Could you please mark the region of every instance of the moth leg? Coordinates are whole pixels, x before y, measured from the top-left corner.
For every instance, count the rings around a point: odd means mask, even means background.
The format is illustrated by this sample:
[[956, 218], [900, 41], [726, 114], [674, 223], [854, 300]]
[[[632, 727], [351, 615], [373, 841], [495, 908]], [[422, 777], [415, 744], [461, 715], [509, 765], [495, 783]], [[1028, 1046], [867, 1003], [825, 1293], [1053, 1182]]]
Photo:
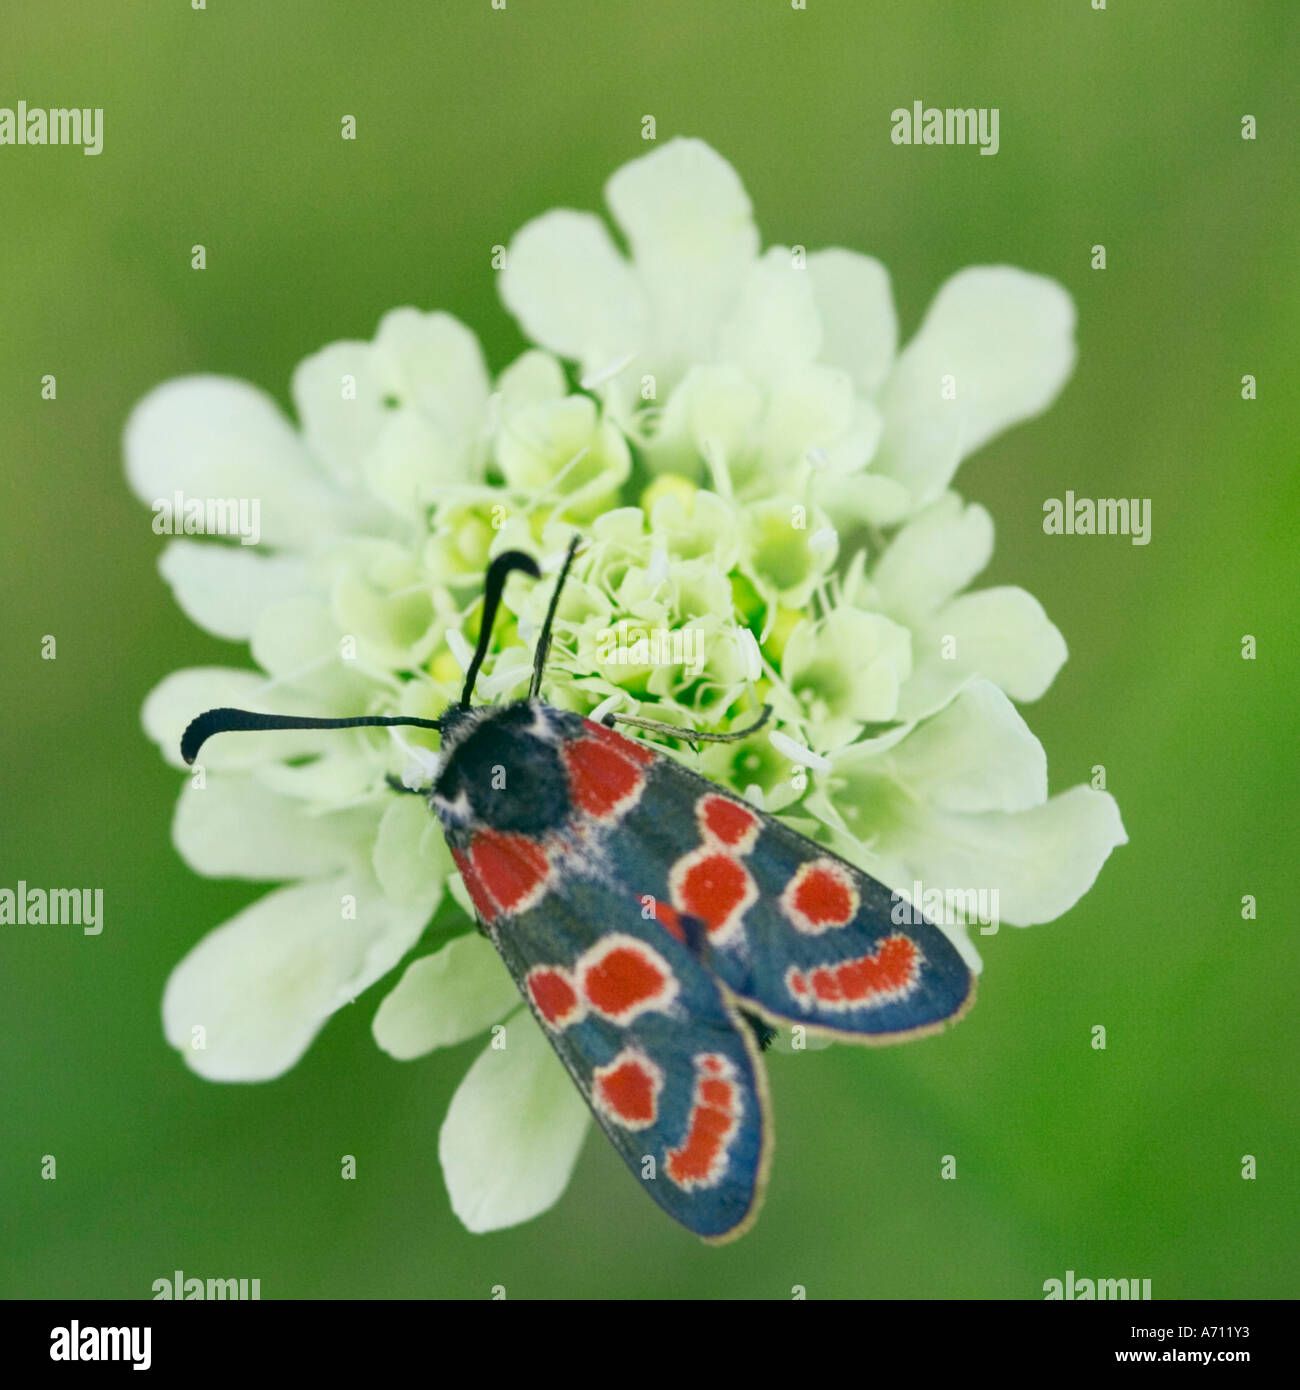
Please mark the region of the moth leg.
[[679, 739], [691, 745], [695, 750], [700, 742], [736, 742], [748, 737], [766, 724], [772, 713], [771, 705], [765, 704], [758, 718], [747, 728], [726, 733], [717, 733], [691, 730], [638, 716], [610, 713], [604, 716], [602, 723], [611, 728], [620, 723], [625, 724]]
[[432, 790], [432, 783], [429, 787], [421, 788], [414, 788], [406, 786], [399, 778], [390, 773], [385, 776], [386, 783], [394, 791], [400, 793], [427, 797]]
[[767, 1051], [777, 1035], [777, 1029], [773, 1027], [755, 1015], [742, 1009], [741, 1015], [754, 1034], [760, 1051]]

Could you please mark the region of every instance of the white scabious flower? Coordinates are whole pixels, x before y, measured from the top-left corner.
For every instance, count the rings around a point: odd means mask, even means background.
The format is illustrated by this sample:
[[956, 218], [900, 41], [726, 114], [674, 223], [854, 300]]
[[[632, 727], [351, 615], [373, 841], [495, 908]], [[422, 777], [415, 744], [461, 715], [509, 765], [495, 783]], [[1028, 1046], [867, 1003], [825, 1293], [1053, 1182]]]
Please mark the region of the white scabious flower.
[[502, 296], [533, 341], [576, 363], [644, 447], [651, 466], [686, 472], [708, 470], [716, 485], [759, 497], [803, 474], [813, 497], [840, 518], [896, 524], [945, 492], [962, 458], [1010, 425], [1045, 410], [1067, 378], [1074, 362], [1074, 310], [1066, 291], [1049, 279], [1006, 266], [963, 269], [941, 288], [921, 328], [901, 354], [888, 277], [878, 260], [846, 249], [761, 248], [748, 197], [734, 169], [705, 143], [679, 138], [620, 168], [606, 185], [606, 200], [632, 254], [624, 258], [599, 217], [561, 208], [527, 223], [509, 247]]
[[[1051, 402], [1073, 365], [1072, 304], [1055, 283], [1005, 266], [962, 271], [942, 288], [919, 332], [900, 353], [887, 275], [856, 251], [761, 247], [737, 174], [704, 143], [675, 140], [614, 173], [606, 197], [631, 254], [620, 253], [599, 217], [561, 209], [530, 222], [511, 243], [500, 289], [534, 346], [493, 378], [470, 330], [448, 315], [401, 308], [385, 316], [373, 341], [335, 343], [305, 360], [292, 379], [297, 427], [252, 385], [202, 376], [161, 385], [136, 407], [125, 434], [128, 476], [138, 496], [258, 499], [260, 545], [174, 538], [159, 564], [184, 612], [212, 634], [248, 646], [254, 666], [175, 671], [145, 701], [144, 726], [177, 768], [180, 732], [197, 712], [221, 704], [324, 717], [393, 712], [433, 719], [457, 696], [477, 629], [482, 573], [493, 554], [521, 548], [553, 564], [575, 528], [588, 537], [561, 602], [543, 696], [566, 709], [644, 713], [687, 730], [743, 728], [763, 701], [775, 709], [770, 728], [741, 743], [665, 750], [838, 850], [902, 893], [918, 883], [999, 889], [1002, 920], [1022, 926], [1059, 917], [1086, 891], [1124, 832], [1113, 799], [1083, 786], [1049, 799], [1045, 755], [1014, 704], [1038, 698], [1066, 659], [1061, 634], [1023, 589], [968, 590], [992, 555], [992, 519], [950, 489], [962, 455]], [[210, 744], [176, 806], [174, 843], [195, 871], [280, 885], [197, 943], [169, 978], [163, 1008], [167, 1037], [196, 1072], [215, 1080], [265, 1080], [291, 1068], [332, 1013], [395, 968], [423, 941], [373, 1019], [379, 1046], [405, 1060], [503, 1026], [510, 1045], [486, 1047], [457, 1090], [441, 1134], [440, 1156], [454, 1211], [472, 1231], [509, 1226], [549, 1208], [566, 1185], [590, 1118], [489, 943], [470, 930], [470, 910], [435, 821], [419, 799], [393, 796], [386, 777], [426, 783], [437, 758], [431, 735], [411, 729], [231, 735]], [[520, 697], [551, 586], [512, 581], [477, 693], [486, 700]], [[978, 969], [964, 922], [943, 924]], [[571, 361], [584, 389], [571, 390], [561, 359]]]

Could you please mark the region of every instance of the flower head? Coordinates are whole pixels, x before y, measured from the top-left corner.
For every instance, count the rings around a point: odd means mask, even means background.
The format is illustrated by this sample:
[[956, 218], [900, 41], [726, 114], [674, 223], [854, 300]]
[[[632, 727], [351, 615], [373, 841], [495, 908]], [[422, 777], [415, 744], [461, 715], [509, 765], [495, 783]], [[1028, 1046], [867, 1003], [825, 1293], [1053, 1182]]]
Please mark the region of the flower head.
[[[332, 343], [303, 362], [292, 380], [297, 426], [251, 385], [202, 376], [161, 385], [136, 408], [125, 435], [128, 476], [139, 497], [258, 498], [261, 544], [173, 538], [159, 564], [182, 609], [211, 633], [248, 646], [254, 666], [176, 671], [148, 696], [143, 723], [175, 766], [180, 732], [199, 709], [226, 704], [325, 717], [392, 712], [433, 719], [456, 698], [480, 623], [482, 570], [495, 554], [520, 548], [553, 567], [575, 528], [587, 537], [558, 611], [543, 696], [564, 709], [645, 714], [686, 730], [743, 728], [765, 702], [775, 717], [762, 735], [693, 752], [688, 739], [664, 750], [821, 839], [903, 894], [923, 883], [998, 888], [1003, 920], [1022, 925], [1056, 918], [1083, 894], [1124, 832], [1111, 797], [1084, 787], [1048, 798], [1045, 755], [1014, 704], [1038, 698], [1065, 660], [1065, 642], [1034, 599], [1020, 588], [968, 589], [992, 555], [992, 519], [950, 489], [961, 456], [1051, 401], [1073, 364], [1072, 304], [1057, 284], [1004, 266], [954, 275], [901, 354], [887, 276], [877, 261], [848, 250], [761, 249], [746, 192], [732, 168], [704, 143], [680, 139], [622, 167], [606, 195], [626, 256], [598, 216], [560, 209], [528, 223], [509, 246], [501, 293], [534, 346], [493, 377], [471, 331], [448, 315], [401, 308], [383, 317], [373, 341]], [[488, 1046], [462, 1082], [444, 1124], [439, 1152], [455, 1212], [474, 1231], [509, 1225], [545, 1210], [564, 1190], [589, 1116], [488, 942], [470, 931], [472, 913], [436, 824], [419, 799], [392, 796], [389, 778], [426, 783], [437, 762], [433, 735], [409, 730], [279, 733], [215, 741], [180, 796], [173, 829], [178, 852], [199, 872], [282, 884], [202, 939], [174, 970], [163, 998], [166, 1034], [196, 1072], [216, 1080], [264, 1080], [291, 1068], [329, 1017], [423, 946], [377, 1008], [374, 1037], [391, 1055], [407, 1059], [505, 1025], [509, 1047]], [[477, 694], [503, 701], [523, 695], [550, 587], [511, 579]], [[975, 967], [979, 961], [961, 919], [943, 924]]]

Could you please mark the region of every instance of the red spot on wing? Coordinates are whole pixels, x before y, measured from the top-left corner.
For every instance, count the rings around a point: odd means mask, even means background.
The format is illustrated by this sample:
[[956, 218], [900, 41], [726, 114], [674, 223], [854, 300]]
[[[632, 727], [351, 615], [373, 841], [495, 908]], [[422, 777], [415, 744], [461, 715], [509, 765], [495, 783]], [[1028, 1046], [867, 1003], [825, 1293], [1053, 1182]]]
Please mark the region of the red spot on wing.
[[807, 934], [817, 934], [833, 928], [843, 927], [853, 920], [859, 908], [859, 896], [851, 875], [845, 867], [831, 859], [820, 859], [801, 866], [782, 894], [782, 906], [797, 930]]
[[658, 1115], [658, 1097], [663, 1084], [663, 1073], [641, 1053], [630, 1049], [621, 1052], [608, 1066], [596, 1068], [593, 1074], [593, 1102], [602, 1113], [625, 1128], [642, 1129], [653, 1123]]
[[468, 854], [460, 850], [452, 850], [452, 856], [460, 872], [467, 891], [479, 917], [486, 924], [491, 924], [499, 913], [497, 906], [489, 896], [485, 887], [475, 870]]
[[752, 810], [721, 795], [708, 794], [698, 802], [697, 813], [705, 836], [741, 853], [747, 853], [754, 843], [760, 828], [759, 818]]
[[735, 909], [743, 899], [748, 876], [743, 867], [727, 854], [719, 852], [702, 856], [687, 869], [682, 878], [682, 896], [687, 910], [703, 918], [711, 930], [715, 930]]
[[915, 984], [918, 978], [921, 956], [916, 944], [904, 935], [897, 934], [882, 941], [876, 953], [833, 964], [815, 966], [803, 972], [793, 966], [787, 972], [786, 981], [789, 992], [809, 1009], [814, 999], [821, 1007], [835, 1011], [843, 1011], [887, 1002], [905, 995]]
[[525, 979], [533, 1001], [546, 1023], [551, 1027], [562, 1029], [577, 1020], [583, 1012], [582, 1004], [569, 973], [561, 967], [542, 966], [532, 969]]
[[576, 805], [589, 815], [602, 820], [612, 818], [635, 802], [644, 784], [644, 772], [623, 750], [594, 738], [583, 738], [570, 741], [563, 745], [563, 754], [568, 771], [571, 794]]
[[682, 944], [686, 944], [686, 934], [679, 915], [674, 908], [656, 898], [653, 907], [654, 918], [671, 935]]
[[583, 723], [588, 734], [602, 743], [637, 763], [646, 766], [654, 762], [657, 755], [654, 750], [644, 744], [623, 735], [605, 725], [584, 718]]
[[725, 941], [737, 932], [744, 912], [757, 896], [756, 885], [744, 866], [728, 852], [706, 845], [679, 859], [670, 873], [670, 887], [674, 904], [680, 912], [689, 913], [704, 922], [712, 939]]
[[516, 912], [530, 906], [544, 888], [550, 872], [550, 864], [545, 851], [539, 844], [525, 835], [484, 830], [475, 834], [470, 846], [470, 860], [482, 886], [503, 912]]
[[616, 1022], [625, 1024], [647, 1009], [666, 1009], [677, 995], [678, 983], [669, 965], [657, 952], [637, 938], [615, 933], [599, 943], [582, 956], [574, 969], [579, 989], [586, 1001], [595, 1011]]
[[718, 1108], [726, 1108], [730, 1106], [732, 1093], [731, 1084], [722, 1080], [704, 1079], [699, 1082], [698, 1093], [701, 1103]]
[[715, 1054], [696, 1058], [697, 1076], [685, 1139], [680, 1146], [667, 1151], [664, 1169], [670, 1180], [683, 1189], [714, 1185], [724, 1174], [728, 1166], [727, 1148], [739, 1126], [742, 1102], [733, 1067], [725, 1057]]

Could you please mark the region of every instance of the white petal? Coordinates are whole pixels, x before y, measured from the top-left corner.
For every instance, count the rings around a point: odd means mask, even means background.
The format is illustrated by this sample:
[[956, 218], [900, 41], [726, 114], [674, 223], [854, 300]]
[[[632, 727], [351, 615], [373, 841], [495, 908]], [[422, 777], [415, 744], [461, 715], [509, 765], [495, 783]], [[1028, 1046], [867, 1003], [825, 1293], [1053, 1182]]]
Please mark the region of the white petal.
[[736, 509], [732, 503], [707, 490], [694, 493], [688, 505], [670, 492], [658, 498], [651, 509], [651, 531], [669, 546], [674, 555], [684, 559], [708, 557], [721, 574], [727, 574], [735, 564], [742, 548], [741, 530]]
[[830, 760], [799, 743], [777, 730], [769, 732], [769, 739], [773, 747], [794, 763], [820, 771], [829, 770], [832, 765]]
[[749, 628], [743, 627], [738, 629], [742, 661], [744, 662], [746, 678], [752, 681], [760, 679], [763, 673], [761, 650], [753, 633]]
[[792, 369], [813, 364], [822, 346], [820, 319], [806, 268], [795, 268], [789, 248], [772, 247], [751, 267], [740, 286], [739, 299], [729, 319], [719, 332], [719, 350], [726, 359], [738, 363], [758, 381], [776, 384]]
[[898, 328], [888, 274], [879, 260], [840, 248], [828, 248], [808, 256], [807, 269], [822, 324], [821, 361], [847, 371], [859, 390], [873, 395], [885, 379], [897, 350]]
[[424, 518], [418, 514], [435, 498], [441, 486], [474, 482], [473, 467], [474, 451], [463, 441], [458, 445], [415, 409], [395, 409], [388, 412], [388, 419], [361, 463], [359, 475], [367, 491], [409, 523], [423, 524]]
[[805, 715], [823, 746], [841, 746], [857, 736], [859, 724], [907, 717], [897, 712], [898, 700], [912, 670], [911, 634], [886, 616], [841, 605], [820, 622], [802, 619], [791, 632], [782, 656], [781, 670], [787, 684], [806, 705]]
[[284, 600], [267, 608], [256, 623], [250, 645], [254, 660], [275, 680], [274, 689], [300, 692], [311, 699], [316, 714], [327, 715], [337, 711], [346, 716], [364, 712], [375, 691], [372, 683], [357, 668], [358, 663], [344, 657], [343, 632], [327, 606], [315, 598], [304, 596]]
[[[368, 876], [342, 875], [274, 890], [208, 934], [179, 963], [168, 980], [162, 1006], [165, 1035], [193, 1070], [210, 1080], [257, 1081], [281, 1075], [300, 1058], [326, 1019], [393, 967], [418, 938], [425, 921], [419, 911], [389, 903]], [[355, 919], [343, 915], [354, 904]]]
[[389, 409], [384, 402], [395, 396], [400, 384], [387, 360], [376, 356], [372, 343], [357, 339], [330, 343], [298, 364], [292, 377], [291, 392], [309, 449], [337, 481], [347, 486], [359, 478], [361, 463], [375, 446], [389, 419]]
[[283, 795], [262, 784], [253, 773], [225, 772], [207, 777], [202, 789], [187, 781], [177, 805], [172, 827], [173, 841], [180, 855], [195, 871], [208, 876], [268, 880], [316, 877], [365, 862], [377, 832], [381, 811], [378, 804], [319, 815], [308, 814], [302, 802]]
[[450, 895], [464, 913], [469, 922], [473, 923], [476, 919], [474, 906], [459, 871], [449, 875], [447, 882], [447, 889]]
[[500, 295], [526, 336], [561, 356], [594, 367], [646, 346], [646, 312], [643, 294], [631, 270], [615, 246], [602, 220], [593, 215], [559, 208], [531, 220], [514, 236], [500, 278]]
[[669, 371], [678, 372], [690, 361], [711, 361], [718, 326], [728, 316], [742, 280], [756, 256], [759, 244], [748, 195], [732, 166], [703, 141], [678, 138], [621, 167], [608, 180], [605, 191], [610, 210], [627, 237], [639, 275], [649, 296]]
[[696, 454], [710, 456], [716, 453], [729, 460], [748, 449], [757, 432], [763, 411], [763, 394], [739, 367], [733, 364], [694, 365], [672, 391], [665, 406], [659, 431], [649, 448], [653, 466], [660, 471], [680, 471], [688, 475], [696, 468]]
[[486, 938], [475, 932], [457, 937], [435, 953], [414, 961], [380, 1005], [371, 1029], [378, 1045], [399, 1060], [411, 1060], [439, 1047], [455, 1045], [480, 1034], [519, 1005], [519, 992], [498, 953]]
[[439, 1154], [453, 1210], [470, 1232], [483, 1232], [517, 1225], [551, 1208], [566, 1188], [588, 1127], [589, 1113], [586, 1104], [531, 1015], [521, 1009], [505, 1026], [505, 1048], [487, 1047], [463, 1079], [452, 1100], [439, 1137]]
[[437, 643], [435, 613], [426, 575], [413, 562], [409, 549], [394, 542], [374, 541], [363, 552], [359, 547], [336, 567], [330, 597], [333, 620], [340, 634], [355, 635], [356, 665], [393, 669], [410, 669], [423, 663]]
[[375, 355], [383, 362], [382, 375], [396, 382], [399, 408], [419, 411], [457, 451], [468, 448], [482, 428], [490, 384], [480, 345], [474, 333], [452, 315], [442, 312], [424, 313], [410, 306], [388, 311], [379, 324], [374, 343]]
[[303, 804], [310, 814], [333, 813], [343, 802], [360, 801], [373, 796], [376, 789], [377, 772], [374, 760], [360, 742], [339, 742], [337, 734], [332, 742], [322, 744], [321, 755], [312, 760], [291, 764], [276, 762], [264, 763], [256, 767], [256, 779], [264, 787]]
[[[165, 501], [170, 507], [178, 491], [186, 501], [216, 499], [257, 500], [262, 543], [269, 545], [303, 549], [324, 534], [350, 527], [345, 502], [319, 473], [297, 435], [269, 396], [244, 382], [217, 376], [191, 376], [168, 382], [154, 389], [135, 407], [127, 423], [124, 442], [128, 479], [137, 496], [151, 504]], [[160, 527], [166, 513], [155, 511], [154, 524]]]
[[567, 389], [563, 368], [554, 356], [536, 349], [528, 349], [502, 371], [497, 381], [501, 410], [505, 412], [537, 405], [563, 397]]
[[233, 641], [248, 641], [259, 616], [272, 603], [300, 592], [308, 586], [304, 566], [295, 556], [265, 555], [252, 548], [179, 539], [171, 541], [159, 557], [159, 570], [172, 589], [179, 607], [194, 623], [217, 636]]
[[473, 659], [473, 649], [462, 633], [457, 628], [450, 628], [445, 635], [445, 639], [450, 652], [460, 669], [462, 673], [467, 673]]
[[[851, 394], [851, 413], [846, 427], [838, 439], [822, 451], [809, 451], [809, 459], [817, 470], [815, 477], [820, 481], [833, 481], [832, 491], [843, 491], [843, 479], [853, 474], [853, 486], [858, 486], [859, 476], [876, 453], [882, 425], [880, 415], [874, 404], [866, 399]], [[851, 380], [841, 368], [819, 368], [845, 380], [853, 390]], [[893, 480], [888, 480], [896, 487], [901, 487]]]
[[[1033, 596], [1016, 587], [1001, 587], [961, 595], [925, 621], [913, 634], [914, 672], [900, 692], [898, 718], [917, 719], [946, 704], [971, 675], [985, 676], [1017, 701], [1032, 701], [1043, 695], [1068, 655], [1064, 639]], [[955, 644], [955, 655], [949, 659], [943, 655], [948, 638]]]
[[[907, 483], [920, 505], [945, 488], [958, 462], [1008, 426], [1042, 412], [1057, 395], [1075, 364], [1074, 307], [1069, 295], [1057, 282], [1007, 266], [969, 268], [955, 275], [939, 291], [918, 334], [910, 341], [883, 390], [880, 403], [886, 421], [876, 467]], [[943, 399], [944, 378], [952, 377], [956, 399]]]
[[[850, 378], [840, 370], [814, 364], [801, 366], [792, 364], [782, 370], [771, 391], [763, 426], [762, 457], [773, 478], [787, 478], [789, 469], [805, 459], [819, 463], [818, 449], [826, 456], [826, 466], [834, 473], [849, 463], [857, 413]], [[857, 487], [859, 479], [854, 476], [851, 480], [837, 479], [837, 489]], [[867, 453], [859, 451], [854, 472], [866, 462]], [[868, 436], [858, 435], [863, 447], [871, 443]]]
[[497, 435], [495, 457], [508, 486], [535, 494], [551, 488], [568, 499], [570, 507], [582, 500], [603, 495], [623, 481], [630, 469], [630, 457], [625, 437], [607, 417], [602, 419], [592, 398], [577, 395], [512, 412]]
[[377, 878], [387, 897], [402, 903], [423, 903], [430, 914], [436, 906], [453, 863], [440, 830], [423, 797], [397, 796], [383, 813], [374, 843], [372, 863]]
[[928, 888], [997, 890], [1000, 918], [1021, 927], [1051, 921], [1065, 913], [1089, 890], [1113, 848], [1128, 841], [1116, 804], [1111, 795], [1080, 785], [1032, 809], [1013, 813], [991, 812], [973, 815], [945, 811], [903, 798], [896, 799], [889, 825], [883, 825], [872, 850], [896, 866], [885, 881], [906, 886], [919, 879]]
[[865, 522], [880, 527], [895, 526], [913, 510], [912, 494], [897, 480], [872, 471], [848, 477], [830, 474], [813, 474], [814, 496], [837, 523], [847, 527], [854, 522]]
[[987, 511], [976, 503], [964, 506], [957, 495], [949, 492], [907, 523], [894, 537], [870, 575], [883, 609], [905, 622], [920, 619], [967, 586], [988, 564], [993, 551], [993, 523]]
[[991, 682], [975, 679], [950, 704], [915, 729], [892, 750], [891, 761], [896, 775], [913, 793], [946, 811], [1021, 811], [1040, 804], [1047, 798], [1047, 766], [1043, 748], [1006, 696]]

